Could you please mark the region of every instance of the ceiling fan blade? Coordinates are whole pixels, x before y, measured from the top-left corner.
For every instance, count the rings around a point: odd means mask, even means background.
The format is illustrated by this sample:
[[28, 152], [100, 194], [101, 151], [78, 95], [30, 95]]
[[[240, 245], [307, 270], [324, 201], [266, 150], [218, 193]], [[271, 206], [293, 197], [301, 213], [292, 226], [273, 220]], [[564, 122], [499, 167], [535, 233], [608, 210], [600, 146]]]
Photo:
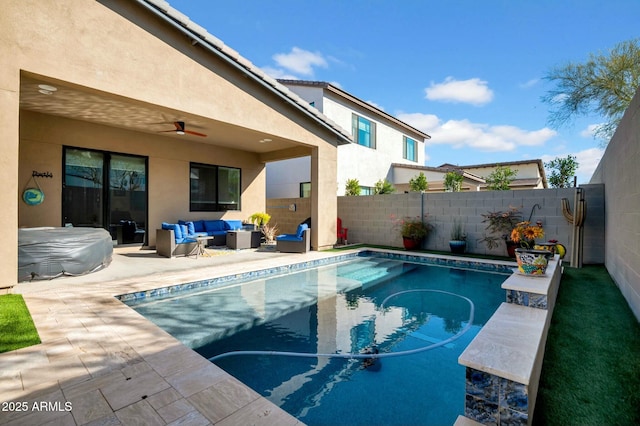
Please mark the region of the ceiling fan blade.
[[185, 133], [198, 136], [205, 137], [208, 135], [201, 133], [193, 131], [185, 130], [184, 131]]

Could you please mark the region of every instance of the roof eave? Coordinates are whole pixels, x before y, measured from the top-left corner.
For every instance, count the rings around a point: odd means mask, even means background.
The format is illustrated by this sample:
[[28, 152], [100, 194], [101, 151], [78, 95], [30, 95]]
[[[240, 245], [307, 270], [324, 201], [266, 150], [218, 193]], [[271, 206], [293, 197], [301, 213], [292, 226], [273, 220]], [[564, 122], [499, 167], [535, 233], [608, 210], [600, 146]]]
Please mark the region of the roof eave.
[[350, 134], [330, 120], [316, 109], [308, 104], [275, 79], [270, 77], [237, 52], [227, 46], [220, 40], [198, 25], [191, 21], [188, 17], [172, 7], [165, 0], [135, 0], [141, 5], [169, 24], [173, 27], [204, 47], [208, 51], [226, 62], [234, 68], [248, 76], [260, 85], [292, 105], [308, 117], [319, 123], [324, 128], [337, 136], [337, 145], [349, 144], [353, 142]]

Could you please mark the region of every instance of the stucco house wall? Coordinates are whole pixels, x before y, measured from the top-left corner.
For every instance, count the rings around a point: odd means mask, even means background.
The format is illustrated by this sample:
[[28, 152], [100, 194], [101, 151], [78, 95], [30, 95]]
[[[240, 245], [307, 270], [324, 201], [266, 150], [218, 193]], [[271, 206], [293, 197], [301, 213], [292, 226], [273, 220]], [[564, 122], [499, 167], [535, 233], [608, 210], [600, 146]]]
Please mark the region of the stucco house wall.
[[[326, 88], [319, 83], [313, 86], [285, 83], [289, 89], [311, 103], [334, 122], [351, 134], [352, 130], [352, 114], [354, 113], [376, 123], [376, 145], [375, 149], [356, 144], [341, 145], [338, 150], [338, 174], [337, 195], [344, 195], [346, 180], [355, 178], [359, 180], [361, 186], [372, 187], [381, 179], [387, 179], [393, 183], [404, 184], [408, 182], [393, 182], [396, 177], [393, 172], [392, 164], [420, 165], [424, 163], [425, 153], [424, 137], [399, 126], [374, 110], [359, 106], [335, 92]], [[308, 181], [303, 162], [298, 159], [291, 159], [278, 164], [272, 163], [267, 165], [267, 175], [268, 197], [295, 197], [299, 195], [299, 183]], [[404, 135], [416, 141], [416, 162], [403, 158], [403, 139]], [[284, 170], [288, 171], [285, 179], [279, 173]]]
[[598, 166], [591, 179], [590, 183], [604, 184], [605, 190], [606, 218], [606, 253], [605, 264], [609, 273], [618, 286], [636, 316], [640, 322], [640, 191], [637, 184], [640, 179], [640, 169], [637, 164], [640, 159], [640, 90], [639, 88], [626, 111]]
[[[103, 149], [112, 152], [148, 156], [148, 215], [149, 245], [154, 246], [155, 230], [163, 221], [204, 216], [189, 212], [189, 161], [242, 167], [242, 210], [230, 213], [216, 212], [207, 217], [223, 216], [244, 219], [254, 212], [265, 210], [265, 163], [287, 157], [292, 152], [310, 156], [314, 194], [311, 209], [317, 224], [312, 231], [312, 247], [321, 248], [333, 244], [335, 235], [337, 144], [346, 142], [346, 137], [289, 94], [274, 81], [262, 75], [246, 60], [178, 13], [169, 16], [146, 1], [104, 0], [11, 0], [3, 3], [3, 12], [0, 16], [0, 53], [4, 59], [0, 72], [0, 175], [3, 185], [0, 195], [0, 225], [5, 230], [0, 248], [0, 268], [4, 276], [3, 285], [11, 286], [17, 278], [17, 235], [19, 226], [61, 226], [62, 146]], [[200, 121], [206, 128], [207, 138], [161, 134], [151, 123], [184, 116]], [[33, 170], [50, 171], [55, 177], [42, 181], [46, 201], [35, 207], [20, 206], [20, 196]], [[32, 81], [48, 83], [58, 87], [58, 91], [46, 100], [33, 93]], [[63, 104], [52, 103], [66, 93], [75, 96]], [[209, 40], [219, 48], [208, 47]]]

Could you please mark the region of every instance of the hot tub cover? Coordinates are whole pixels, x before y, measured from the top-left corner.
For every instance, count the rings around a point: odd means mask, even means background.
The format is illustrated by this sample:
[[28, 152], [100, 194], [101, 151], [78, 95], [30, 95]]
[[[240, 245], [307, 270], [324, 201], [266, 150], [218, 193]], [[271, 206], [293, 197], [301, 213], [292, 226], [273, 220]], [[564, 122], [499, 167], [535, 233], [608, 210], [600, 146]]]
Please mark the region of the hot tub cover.
[[20, 228], [18, 234], [18, 281], [26, 281], [50, 279], [65, 275], [81, 275], [96, 271], [108, 266], [112, 259], [113, 245], [110, 233], [104, 229], [99, 228], [49, 227], [41, 228]]

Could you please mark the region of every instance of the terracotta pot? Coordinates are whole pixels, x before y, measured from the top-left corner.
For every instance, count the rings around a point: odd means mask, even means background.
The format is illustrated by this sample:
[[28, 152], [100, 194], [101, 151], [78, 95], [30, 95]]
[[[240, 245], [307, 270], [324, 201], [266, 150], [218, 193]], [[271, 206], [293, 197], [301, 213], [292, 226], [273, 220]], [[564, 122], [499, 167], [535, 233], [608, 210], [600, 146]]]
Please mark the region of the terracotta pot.
[[421, 245], [422, 241], [422, 239], [415, 239], [407, 237], [403, 237], [403, 242], [404, 248], [408, 250], [412, 250], [419, 249]]

